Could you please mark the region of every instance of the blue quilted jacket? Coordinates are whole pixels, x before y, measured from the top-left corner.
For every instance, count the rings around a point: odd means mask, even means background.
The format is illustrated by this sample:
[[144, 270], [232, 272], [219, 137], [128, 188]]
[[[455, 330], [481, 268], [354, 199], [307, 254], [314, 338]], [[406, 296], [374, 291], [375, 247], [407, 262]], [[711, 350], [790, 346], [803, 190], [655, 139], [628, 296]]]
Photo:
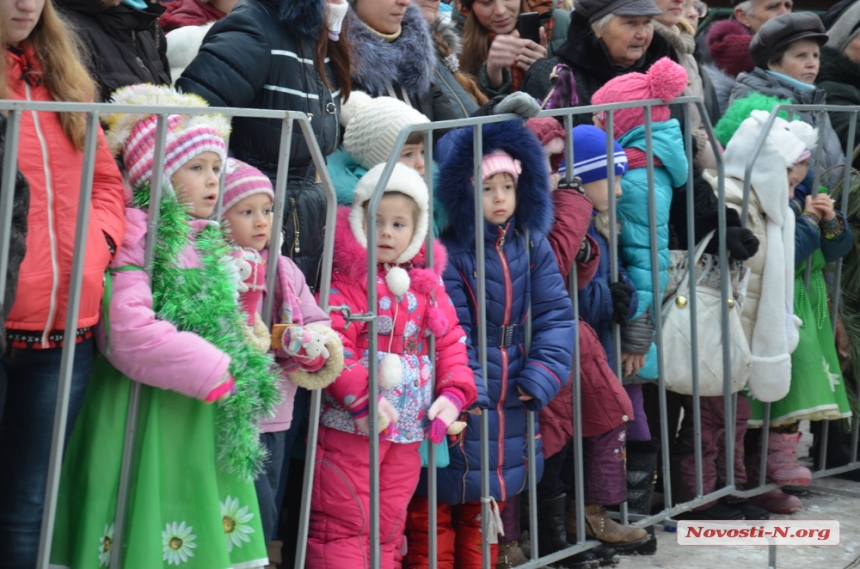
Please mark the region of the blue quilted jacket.
[[[649, 309], [653, 317], [655, 297], [651, 274], [652, 266], [650, 235], [647, 167], [631, 168], [621, 179], [622, 196], [617, 209], [619, 219], [623, 224], [619, 241], [620, 263], [627, 268], [628, 276], [635, 286], [638, 294], [637, 316]], [[686, 183], [688, 172], [688, 162], [685, 155], [682, 133], [676, 118], [663, 122], [654, 123], [652, 129], [653, 151], [654, 157], [662, 162], [662, 166], [654, 167], [654, 191], [656, 198], [656, 221], [659, 279], [659, 289], [656, 293], [656, 302], [662, 302], [662, 292], [668, 280], [669, 252], [669, 218], [673, 189]], [[625, 133], [618, 141], [624, 149], [633, 148], [646, 151], [645, 126], [639, 126]], [[657, 378], [656, 347], [653, 343], [644, 367], [637, 373], [641, 379], [652, 380]]]
[[[522, 162], [522, 171], [517, 184], [517, 213], [503, 226], [484, 222], [484, 247], [486, 276], [487, 362], [483, 370], [478, 362], [477, 284], [472, 173], [472, 128], [453, 130], [438, 143], [439, 197], [447, 212], [451, 226], [442, 236], [449, 254], [447, 267], [443, 276], [449, 296], [456, 307], [460, 323], [469, 338], [468, 350], [478, 389], [478, 404], [489, 417], [491, 495], [501, 502], [525, 489], [527, 481], [527, 409], [537, 411], [547, 405], [569, 378], [575, 334], [572, 307], [552, 249], [544, 235], [552, 221], [552, 206], [543, 151], [533, 134], [516, 121], [486, 125], [482, 134], [485, 154], [500, 148]], [[449, 440], [450, 465], [438, 471], [439, 502], [452, 504], [477, 501], [481, 498], [480, 416], [463, 414], [469, 426], [454, 440]], [[530, 305], [533, 331], [530, 349], [526, 353], [523, 331]], [[539, 434], [536, 449], [538, 480], [543, 467]], [[520, 401], [518, 388], [535, 398], [527, 402]]]

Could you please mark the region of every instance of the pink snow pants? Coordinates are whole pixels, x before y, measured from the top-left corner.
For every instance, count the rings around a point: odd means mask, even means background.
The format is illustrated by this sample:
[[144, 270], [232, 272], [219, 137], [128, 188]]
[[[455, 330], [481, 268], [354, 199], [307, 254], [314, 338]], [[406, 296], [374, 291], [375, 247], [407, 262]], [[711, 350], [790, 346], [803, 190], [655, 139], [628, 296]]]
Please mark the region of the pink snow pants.
[[[370, 520], [369, 441], [366, 437], [320, 426], [314, 477], [306, 568], [312, 569], [370, 568]], [[420, 443], [399, 444], [381, 440], [379, 449], [380, 461], [380, 523], [381, 569], [400, 569], [405, 547], [404, 533], [407, 507], [417, 486], [421, 470]]]

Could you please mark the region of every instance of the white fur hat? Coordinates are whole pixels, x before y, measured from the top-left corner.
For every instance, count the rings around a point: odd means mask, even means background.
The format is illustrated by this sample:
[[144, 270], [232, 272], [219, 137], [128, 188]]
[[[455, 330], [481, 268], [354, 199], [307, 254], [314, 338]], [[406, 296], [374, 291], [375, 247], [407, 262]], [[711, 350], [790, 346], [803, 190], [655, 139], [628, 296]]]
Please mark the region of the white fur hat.
[[166, 54], [170, 67], [171, 81], [175, 83], [198, 53], [204, 37], [214, 22], [199, 26], [185, 26], [177, 28], [166, 34], [167, 47]]
[[369, 169], [378, 164], [386, 162], [400, 132], [406, 126], [416, 124], [425, 124], [430, 122], [427, 117], [409, 105], [393, 97], [380, 97], [372, 98], [366, 93], [359, 91], [352, 91], [347, 101], [342, 105], [340, 121], [345, 130], [343, 138], [343, 149], [364, 168]]
[[[418, 217], [416, 227], [411, 242], [403, 253], [395, 260], [396, 264], [407, 263], [417, 254], [425, 240], [429, 225], [429, 205], [428, 190], [421, 175], [415, 170], [398, 162], [394, 167], [390, 178], [384, 189], [384, 193], [395, 192], [400, 192], [412, 198], [418, 206]], [[381, 177], [385, 164], [381, 163], [371, 168], [359, 181], [355, 189], [352, 207], [349, 217], [350, 226], [355, 237], [362, 246], [367, 247], [366, 233], [363, 226], [365, 213], [362, 205], [370, 199]]]

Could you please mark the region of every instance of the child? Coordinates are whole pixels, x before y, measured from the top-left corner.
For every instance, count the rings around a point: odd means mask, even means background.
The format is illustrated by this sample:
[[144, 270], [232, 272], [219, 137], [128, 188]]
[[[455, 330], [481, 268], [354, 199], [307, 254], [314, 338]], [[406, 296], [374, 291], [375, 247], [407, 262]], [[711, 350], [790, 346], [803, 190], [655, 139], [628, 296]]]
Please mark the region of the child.
[[[487, 368], [482, 369], [478, 361], [478, 331], [475, 298], [477, 274], [474, 225], [473, 132], [471, 127], [451, 131], [439, 143], [439, 193], [451, 223], [443, 238], [451, 253], [444, 280], [469, 338], [470, 363], [478, 378], [479, 406], [489, 413], [490, 465], [490, 497], [501, 504], [526, 489], [526, 449], [527, 410], [540, 411], [568, 380], [575, 334], [572, 306], [545, 234], [553, 220], [544, 152], [534, 135], [516, 120], [483, 126], [484, 155], [483, 166], [484, 244], [487, 303]], [[492, 566], [497, 560], [496, 535], [481, 535], [481, 501], [480, 416], [467, 415], [468, 427], [449, 445], [450, 465], [438, 471], [439, 527], [439, 567], [472, 567], [481, 567], [482, 548], [490, 544]], [[427, 566], [427, 500], [418, 496], [410, 508], [408, 566]], [[533, 329], [530, 350], [524, 353], [524, 327], [530, 311]], [[535, 440], [538, 479], [543, 472], [540, 437]]]
[[[279, 259], [272, 309], [272, 322], [275, 327], [288, 324], [279, 342], [283, 347], [274, 354], [282, 371], [280, 385], [284, 397], [276, 408], [274, 417], [262, 420], [261, 441], [270, 453], [264, 470], [255, 480], [264, 536], [273, 540], [281, 505], [276, 499], [281, 481], [281, 473], [286, 451], [285, 438], [291, 423], [296, 385], [309, 389], [320, 389], [329, 385], [343, 369], [342, 343], [336, 333], [330, 328], [331, 320], [318, 306], [301, 272], [291, 259], [282, 255]], [[240, 294], [240, 303], [249, 318], [249, 326], [266, 340], [269, 334], [260, 317], [266, 293], [265, 286], [266, 263], [271, 232], [271, 217], [274, 195], [270, 180], [257, 169], [238, 160], [227, 159], [222, 217], [230, 238], [237, 248], [233, 253], [239, 257], [246, 290]], [[271, 342], [265, 342], [262, 352], [267, 352]]]
[[[644, 119], [644, 110], [640, 108], [619, 110], [614, 113], [614, 137], [624, 149], [628, 159], [628, 171], [621, 181], [624, 198], [618, 205], [618, 217], [626, 229], [619, 236], [619, 260], [625, 266], [638, 294], [637, 315], [623, 328], [622, 351], [631, 354], [629, 360], [636, 365], [625, 371], [624, 384], [635, 384], [632, 375], [646, 381], [657, 380], [656, 347], [651, 341], [640, 341], [653, 335], [653, 303], [661, 301], [669, 263], [669, 218], [673, 189], [687, 183], [688, 163], [683, 151], [683, 138], [678, 120], [670, 118], [669, 105], [652, 106], [653, 173], [659, 259], [658, 267], [652, 267], [650, 233], [648, 176]], [[604, 104], [658, 98], [668, 103], [681, 94], [687, 85], [686, 71], [666, 57], [653, 64], [646, 74], [630, 73], [611, 80], [594, 94], [591, 104]], [[636, 412], [635, 420], [628, 424], [628, 441], [651, 441], [646, 417]], [[636, 410], [641, 397], [642, 385], [632, 385], [628, 390]], [[660, 290], [654, 291], [652, 284], [652, 269], [660, 272]], [[595, 125], [602, 128], [606, 121], [605, 111], [595, 114]], [[629, 377], [626, 372], [638, 367]], [[633, 357], [645, 354], [645, 359]]]
[[[744, 263], [750, 270], [749, 282], [742, 307], [741, 320], [752, 354], [752, 373], [749, 386], [759, 394], [782, 392], [787, 388], [791, 376], [789, 355], [796, 342], [791, 306], [793, 263], [794, 221], [787, 208], [785, 198], [788, 193], [788, 179], [785, 172], [809, 155], [809, 145], [814, 144], [815, 136], [813, 129], [801, 121], [787, 122], [778, 117], [766, 138], [752, 172], [746, 227], [759, 239], [759, 249]], [[727, 205], [735, 212], [742, 211], [745, 168], [770, 114], [757, 110], [741, 123], [727, 145], [725, 155], [725, 193]], [[701, 397], [703, 492], [707, 494], [718, 489], [725, 482], [725, 403], [723, 397]], [[682, 396], [684, 415], [673, 459], [678, 474], [673, 477], [675, 496], [680, 503], [696, 498], [695, 447], [692, 418], [693, 410], [692, 396]], [[799, 499], [774, 490], [765, 498], [759, 496], [748, 501], [725, 500], [721, 502], [711, 501], [677, 517], [692, 519], [768, 519], [768, 513], [759, 507], [761, 499], [786, 502], [788, 513], [799, 507]], [[742, 396], [737, 399], [734, 462], [727, 467], [734, 469], [735, 485], [742, 487], [747, 483], [749, 474], [744, 466], [744, 440], [751, 409], [747, 399]], [[717, 190], [717, 178], [715, 172], [705, 171], [704, 177]], [[775, 334], [780, 328], [785, 334]]]
[[[371, 98], [366, 92], [352, 91], [348, 99], [341, 107], [340, 121], [344, 130], [342, 146], [327, 158], [327, 165], [340, 205], [351, 205], [355, 187], [359, 179], [372, 167], [387, 161], [401, 130], [408, 125], [430, 123], [429, 119], [409, 105], [393, 97], [381, 97]], [[424, 133], [416, 132], [409, 136], [400, 154], [399, 161], [424, 175]]]
[[[421, 469], [420, 444], [425, 437], [439, 443], [462, 410], [472, 406], [477, 396], [462, 329], [456, 323], [458, 318], [439, 276], [446, 265], [444, 248], [434, 246], [434, 270], [426, 268], [424, 245], [429, 225], [428, 192], [419, 173], [403, 164], [395, 165], [376, 214], [376, 251], [368, 251], [364, 222], [367, 205], [385, 166], [374, 166], [357, 184], [352, 208], [341, 207], [337, 221], [330, 304], [338, 308], [331, 313], [334, 328], [343, 336], [346, 367], [337, 380], [324, 391], [312, 503], [308, 557], [308, 567], [362, 567], [369, 563], [369, 436], [379, 436], [381, 566], [390, 568], [400, 561], [407, 504], [415, 490]], [[378, 355], [368, 354], [369, 340], [365, 322], [348, 320], [348, 316], [367, 313], [367, 254], [374, 254], [378, 263], [377, 308]], [[369, 433], [369, 381], [379, 381], [379, 433]], [[368, 357], [379, 357], [378, 378], [368, 378]], [[429, 352], [426, 336], [431, 332], [436, 336], [436, 354]], [[436, 357], [435, 387], [433, 391], [431, 360]]]
[[[253, 482], [266, 454], [259, 440], [258, 420], [271, 412], [279, 395], [270, 357], [258, 353], [244, 338], [245, 319], [235, 299], [237, 281], [225, 258], [231, 253], [218, 224], [208, 220], [217, 205], [221, 166], [226, 159], [225, 137], [230, 123], [220, 115], [194, 116], [170, 115], [167, 119], [163, 193], [157, 235], [147, 236], [147, 213], [155, 159], [156, 117], [152, 115], [108, 114], [108, 144], [122, 156], [133, 195], [126, 210], [127, 232], [111, 268], [101, 329], [97, 336], [104, 356], [97, 359], [81, 416], [73, 432], [63, 468], [51, 562], [56, 567], [106, 567], [114, 554], [123, 554], [123, 567], [147, 569], [177, 565], [207, 569], [215, 567], [263, 567], [268, 559]], [[124, 534], [114, 534], [120, 471], [132, 380], [142, 383]], [[167, 86], [134, 85], [115, 92], [114, 103], [206, 106], [197, 96], [179, 94]], [[145, 242], [157, 238], [150, 282], [145, 271]]]

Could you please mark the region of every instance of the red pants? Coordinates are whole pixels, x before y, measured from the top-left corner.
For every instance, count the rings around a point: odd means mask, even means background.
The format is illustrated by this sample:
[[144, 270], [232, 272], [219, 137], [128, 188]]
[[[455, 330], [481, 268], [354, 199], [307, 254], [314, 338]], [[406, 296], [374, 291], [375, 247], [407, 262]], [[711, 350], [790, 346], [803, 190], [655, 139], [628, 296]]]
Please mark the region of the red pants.
[[[365, 437], [320, 426], [314, 477], [306, 568], [314, 569], [370, 568], [370, 524], [369, 439]], [[421, 468], [420, 443], [398, 444], [386, 441], [380, 441], [380, 491], [379, 510], [381, 554], [380, 569], [398, 569], [401, 565], [407, 507], [417, 485]]]
[[[481, 502], [470, 502], [454, 506], [443, 504], [437, 504], [437, 569], [483, 569], [482, 559], [483, 543], [481, 529]], [[410, 503], [406, 530], [408, 541], [408, 548], [404, 564], [407, 569], [420, 569], [429, 567], [429, 536], [428, 499], [416, 495]], [[496, 566], [498, 555], [498, 545], [490, 545], [491, 568]], [[498, 506], [501, 511], [504, 507], [504, 503], [499, 502]]]

